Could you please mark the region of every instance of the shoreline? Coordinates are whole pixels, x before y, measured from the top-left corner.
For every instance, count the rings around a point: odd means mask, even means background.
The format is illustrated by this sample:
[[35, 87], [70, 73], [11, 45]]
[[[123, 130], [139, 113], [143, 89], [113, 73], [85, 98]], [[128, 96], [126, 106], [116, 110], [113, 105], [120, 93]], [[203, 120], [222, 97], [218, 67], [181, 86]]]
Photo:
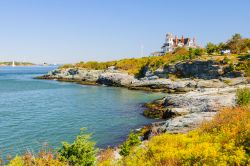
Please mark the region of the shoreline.
[[[250, 80], [245, 77], [240, 77], [228, 78], [224, 77], [216, 79], [212, 79], [186, 78], [173, 80], [160, 78], [156, 79], [138, 79], [119, 70], [97, 70], [75, 69], [69, 69], [65, 70], [57, 69], [50, 72], [46, 75], [37, 77], [34, 79], [54, 80], [64, 82], [74, 83], [84, 85], [99, 86], [103, 85], [108, 86], [126, 88], [130, 90], [140, 90], [148, 92], [161, 92], [166, 94], [166, 96], [147, 103], [142, 103], [145, 108], [143, 112], [144, 117], [154, 119], [159, 119], [159, 122], [155, 122], [141, 127], [141, 129], [148, 129], [144, 132], [148, 134], [143, 135], [143, 141], [155, 135], [166, 132], [177, 133], [187, 132], [193, 129], [204, 120], [210, 120], [221, 108], [228, 107], [235, 107], [235, 93], [237, 89], [246, 86], [250, 87]], [[131, 131], [138, 131], [137, 127]]]

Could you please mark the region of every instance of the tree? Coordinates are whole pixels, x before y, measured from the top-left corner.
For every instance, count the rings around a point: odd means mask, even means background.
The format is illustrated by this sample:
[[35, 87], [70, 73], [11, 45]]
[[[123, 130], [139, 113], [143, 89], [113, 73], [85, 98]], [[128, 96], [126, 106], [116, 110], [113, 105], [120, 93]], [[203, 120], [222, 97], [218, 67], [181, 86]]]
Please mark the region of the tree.
[[206, 45], [206, 50], [208, 54], [212, 54], [218, 51], [218, 49], [216, 45], [210, 42]]
[[75, 141], [71, 144], [64, 142], [62, 143], [63, 145], [61, 149], [59, 149], [58, 154], [59, 152], [59, 157], [62, 161], [66, 161], [71, 166], [91, 166], [95, 164], [96, 160], [96, 155], [97, 149], [95, 149], [95, 143], [90, 141], [91, 137], [91, 135], [89, 134], [84, 134], [84, 130], [86, 129], [81, 129], [80, 135], [77, 136]]
[[205, 51], [201, 48], [198, 48], [194, 49], [194, 54], [197, 56], [201, 56], [204, 52]]
[[243, 40], [243, 44], [244, 42], [243, 47], [244, 48], [242, 48], [244, 52], [246, 52], [250, 50], [250, 38], [246, 38], [244, 39]]
[[227, 45], [228, 47], [231, 51], [231, 53], [238, 54], [244, 52], [246, 49], [246, 45], [244, 44], [244, 40], [242, 38], [240, 34], [236, 33], [235, 36], [234, 34], [230, 40], [228, 40]]
[[227, 45], [224, 43], [222, 42], [218, 44], [217, 48], [220, 53], [222, 51], [228, 49]]

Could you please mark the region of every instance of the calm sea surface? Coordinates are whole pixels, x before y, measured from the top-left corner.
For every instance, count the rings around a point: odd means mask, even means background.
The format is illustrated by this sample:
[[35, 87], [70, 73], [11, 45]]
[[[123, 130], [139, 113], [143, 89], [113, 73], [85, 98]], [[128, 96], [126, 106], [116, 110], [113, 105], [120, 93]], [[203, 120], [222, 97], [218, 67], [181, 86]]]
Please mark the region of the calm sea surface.
[[21, 153], [25, 151], [36, 151], [46, 144], [54, 148], [59, 147], [62, 141], [73, 141], [76, 136], [79, 132], [80, 128], [84, 127], [88, 128], [88, 132], [93, 133], [93, 138], [97, 143], [97, 147], [105, 147], [109, 145], [114, 145], [118, 144], [125, 139], [130, 130], [140, 127], [153, 121], [146, 118], [141, 115], [142, 111], [142, 103], [150, 101], [154, 99], [160, 98], [163, 94], [150, 93], [138, 91], [131, 91], [124, 88], [120, 88], [100, 86], [89, 86], [46, 80], [37, 80], [32, 78], [44, 74], [56, 67], [0, 67], [0, 155]]

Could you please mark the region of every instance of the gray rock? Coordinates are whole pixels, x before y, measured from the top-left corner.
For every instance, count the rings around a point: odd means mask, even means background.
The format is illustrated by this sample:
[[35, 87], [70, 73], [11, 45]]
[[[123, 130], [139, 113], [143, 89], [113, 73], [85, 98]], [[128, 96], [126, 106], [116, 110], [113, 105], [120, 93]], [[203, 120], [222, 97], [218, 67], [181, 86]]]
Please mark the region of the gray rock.
[[196, 61], [185, 62], [177, 63], [175, 66], [178, 74], [179, 73], [181, 76], [186, 77], [194, 77], [198, 78], [209, 79], [217, 78], [222, 74], [222, 67], [218, 62], [212, 61], [211, 60], [207, 61], [196, 60]]
[[200, 88], [222, 88], [227, 86], [225, 83], [217, 79], [213, 79], [209, 80], [197, 80], [197, 87]]
[[153, 89], [166, 89], [171, 90], [180, 91], [184, 92], [189, 91], [194, 89], [196, 85], [196, 82], [193, 80], [189, 79], [185, 79], [174, 81], [173, 81], [169, 79], [151, 79], [153, 80], [147, 79], [142, 79], [137, 81], [136, 81], [131, 84], [132, 87], [149, 87]]
[[127, 74], [128, 73], [114, 72], [106, 72], [102, 74], [101, 74], [98, 79], [97, 82], [101, 84], [113, 86], [130, 86], [134, 79], [136, 79], [132, 76]]
[[156, 123], [153, 125], [152, 134], [164, 132], [171, 132], [175, 133], [180, 132], [186, 132], [196, 127], [205, 120], [210, 120], [216, 113], [216, 112], [225, 107], [232, 107], [236, 105], [236, 89], [246, 87], [250, 88], [250, 84], [246, 85], [240, 85], [231, 87], [219, 88], [208, 88], [200, 90], [198, 89], [195, 91], [189, 92], [185, 94], [171, 94], [162, 99], [163, 101], [164, 107], [171, 111], [176, 113], [182, 115], [182, 116], [175, 117], [164, 122]]
[[226, 84], [230, 86], [233, 86], [241, 84], [247, 84], [248, 82], [247, 78], [243, 77], [229, 78], [224, 77], [220, 79]]
[[177, 133], [182, 132], [186, 132], [193, 129], [193, 128], [197, 127], [200, 123], [204, 121], [208, 121], [212, 119], [212, 117], [217, 113], [215, 112], [196, 112], [198, 113], [193, 113], [181, 116], [171, 119], [167, 120], [162, 126], [158, 127], [158, 132], [160, 133], [164, 132]]

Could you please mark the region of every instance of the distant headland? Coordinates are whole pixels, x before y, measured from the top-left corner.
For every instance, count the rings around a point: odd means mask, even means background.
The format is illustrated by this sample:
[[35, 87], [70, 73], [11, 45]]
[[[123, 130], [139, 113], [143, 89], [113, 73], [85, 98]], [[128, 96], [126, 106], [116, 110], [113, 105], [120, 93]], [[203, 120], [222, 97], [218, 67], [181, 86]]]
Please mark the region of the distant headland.
[[30, 62], [17, 62], [13, 61], [11, 62], [0, 62], [0, 66], [35, 66], [35, 64]]

